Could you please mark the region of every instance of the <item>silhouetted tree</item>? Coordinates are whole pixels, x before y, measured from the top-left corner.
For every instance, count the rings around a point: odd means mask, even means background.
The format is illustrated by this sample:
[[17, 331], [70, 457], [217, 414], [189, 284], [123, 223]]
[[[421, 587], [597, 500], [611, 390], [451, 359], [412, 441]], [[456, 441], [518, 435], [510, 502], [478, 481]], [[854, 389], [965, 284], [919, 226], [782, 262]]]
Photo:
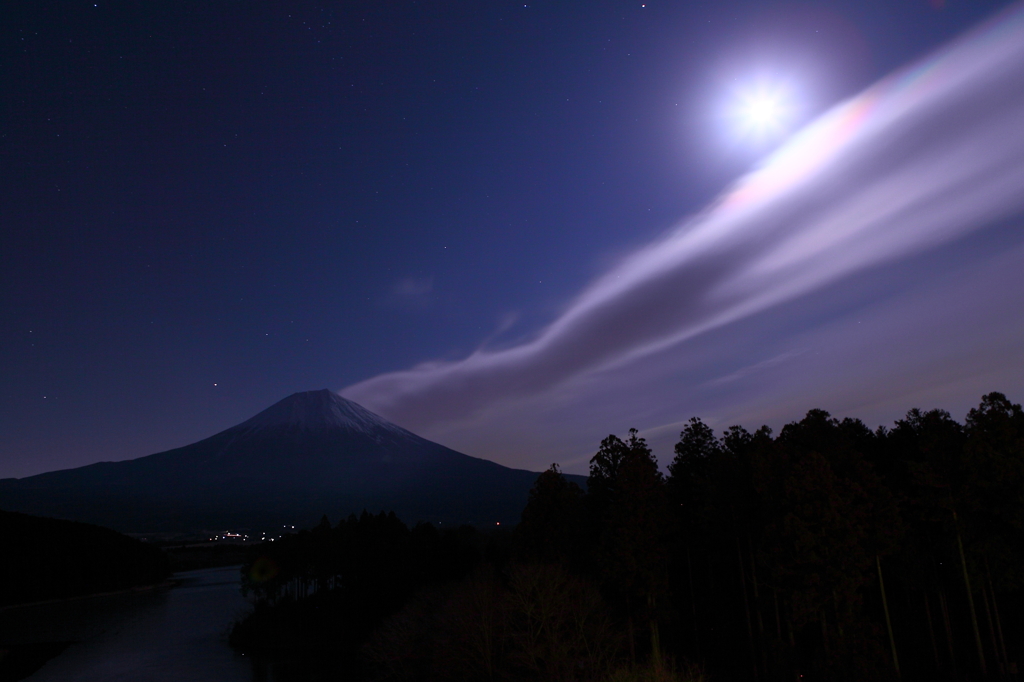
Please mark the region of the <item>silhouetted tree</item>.
[[880, 592], [876, 564], [895, 550], [902, 528], [896, 505], [861, 450], [872, 442], [873, 434], [857, 420], [835, 421], [827, 412], [812, 409], [802, 421], [785, 426], [777, 439], [758, 487], [764, 497], [767, 519], [762, 556], [773, 586], [786, 595], [781, 609], [799, 647], [805, 670], [831, 670], [833, 676], [860, 680], [872, 675], [877, 679], [894, 672], [892, 661], [884, 663], [885, 637], [879, 619], [867, 616], [862, 608], [864, 595], [870, 590]]
[[592, 458], [588, 488], [589, 511], [597, 531], [594, 557], [602, 586], [614, 605], [624, 613], [630, 630], [630, 646], [634, 645], [634, 626], [638, 624], [649, 628], [652, 655], [657, 662], [661, 655], [657, 610], [658, 603], [667, 591], [667, 515], [664, 481], [652, 452], [636, 429], [631, 429], [626, 442], [612, 435], [603, 440], [597, 454]]
[[583, 508], [583, 492], [577, 484], [566, 480], [555, 463], [548, 470], [539, 475], [530, 492], [527, 504], [523, 511], [521, 520], [515, 531], [521, 553], [532, 560], [554, 563], [577, 564], [582, 552]]

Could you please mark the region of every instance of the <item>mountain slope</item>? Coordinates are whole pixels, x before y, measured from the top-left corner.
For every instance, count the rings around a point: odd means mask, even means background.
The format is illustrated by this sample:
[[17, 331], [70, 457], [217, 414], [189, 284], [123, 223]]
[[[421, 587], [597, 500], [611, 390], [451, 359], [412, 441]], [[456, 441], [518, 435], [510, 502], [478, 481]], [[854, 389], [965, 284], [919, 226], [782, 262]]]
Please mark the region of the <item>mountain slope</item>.
[[537, 474], [470, 457], [416, 435], [327, 390], [293, 394], [243, 423], [191, 445], [129, 461], [101, 463], [19, 479], [0, 480], [0, 508], [100, 524], [123, 531], [141, 532], [236, 528], [272, 529], [283, 524], [308, 525], [326, 513], [332, 518], [363, 510], [393, 510], [404, 520], [488, 525], [516, 523]]

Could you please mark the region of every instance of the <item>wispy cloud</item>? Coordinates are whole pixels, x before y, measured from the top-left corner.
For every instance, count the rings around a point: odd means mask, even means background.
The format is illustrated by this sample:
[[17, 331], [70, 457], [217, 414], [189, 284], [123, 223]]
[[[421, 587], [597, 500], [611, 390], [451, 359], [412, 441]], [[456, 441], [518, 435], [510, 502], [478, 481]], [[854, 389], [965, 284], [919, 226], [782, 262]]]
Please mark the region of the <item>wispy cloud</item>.
[[527, 343], [496, 351], [481, 350], [458, 362], [435, 362], [375, 377], [344, 389], [342, 393], [409, 427], [464, 422], [475, 414], [583, 382], [651, 357], [679, 357], [666, 350], [878, 267], [895, 264], [966, 237], [1024, 211], [1024, 8], [1019, 7], [916, 65], [886, 79], [834, 109], [796, 135], [760, 167], [737, 182], [712, 205], [653, 244], [630, 255], [585, 289], [562, 315]]
[[389, 305], [400, 308], [425, 309], [429, 307], [434, 293], [434, 277], [405, 277], [393, 283], [386, 299]]
[[765, 360], [741, 367], [723, 376], [715, 377], [707, 382], [707, 386], [720, 386], [741, 380], [759, 372], [775, 367], [793, 359], [797, 358], [806, 352], [805, 350], [798, 350], [794, 351], [788, 351]]
[[395, 283], [392, 288], [392, 294], [399, 297], [408, 298], [419, 298], [429, 295], [433, 290], [433, 277], [419, 278], [408, 277], [400, 280]]

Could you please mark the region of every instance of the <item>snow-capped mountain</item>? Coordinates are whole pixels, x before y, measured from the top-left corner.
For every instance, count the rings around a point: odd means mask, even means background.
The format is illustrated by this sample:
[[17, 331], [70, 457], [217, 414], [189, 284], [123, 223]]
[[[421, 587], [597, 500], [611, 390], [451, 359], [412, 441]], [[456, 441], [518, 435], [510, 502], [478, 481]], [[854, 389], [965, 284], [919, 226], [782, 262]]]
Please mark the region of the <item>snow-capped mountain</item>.
[[385, 433], [404, 436], [416, 436], [386, 420], [356, 403], [346, 399], [328, 389], [293, 394], [231, 429], [248, 433], [284, 428], [311, 431], [339, 429], [372, 435]]
[[366, 509], [394, 511], [409, 524], [422, 520], [442, 523], [509, 524], [517, 521], [537, 474], [465, 455], [418, 436], [327, 390], [295, 393], [244, 422], [194, 444], [134, 460], [101, 463], [19, 479], [0, 480], [0, 509], [92, 522], [128, 532], [169, 531], [310, 524], [326, 514], [333, 519]]

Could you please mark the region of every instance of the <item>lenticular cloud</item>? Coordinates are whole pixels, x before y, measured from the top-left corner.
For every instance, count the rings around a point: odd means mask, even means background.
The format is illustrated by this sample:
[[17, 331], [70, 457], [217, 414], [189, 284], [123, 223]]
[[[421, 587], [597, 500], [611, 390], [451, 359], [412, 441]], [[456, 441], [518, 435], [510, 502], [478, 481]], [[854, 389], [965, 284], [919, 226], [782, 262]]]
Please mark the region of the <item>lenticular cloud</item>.
[[962, 38], [917, 65], [889, 77], [807, 126], [755, 171], [740, 179], [712, 205], [662, 239], [631, 255], [584, 290], [565, 312], [530, 342], [500, 351], [480, 351], [460, 361], [427, 364], [405, 371], [384, 374], [346, 388], [342, 393], [400, 422], [461, 417], [497, 402], [542, 392], [570, 379], [643, 356], [815, 290], [871, 267], [900, 260], [963, 237], [1024, 211], [1024, 7], [1018, 6], [995, 21]]

